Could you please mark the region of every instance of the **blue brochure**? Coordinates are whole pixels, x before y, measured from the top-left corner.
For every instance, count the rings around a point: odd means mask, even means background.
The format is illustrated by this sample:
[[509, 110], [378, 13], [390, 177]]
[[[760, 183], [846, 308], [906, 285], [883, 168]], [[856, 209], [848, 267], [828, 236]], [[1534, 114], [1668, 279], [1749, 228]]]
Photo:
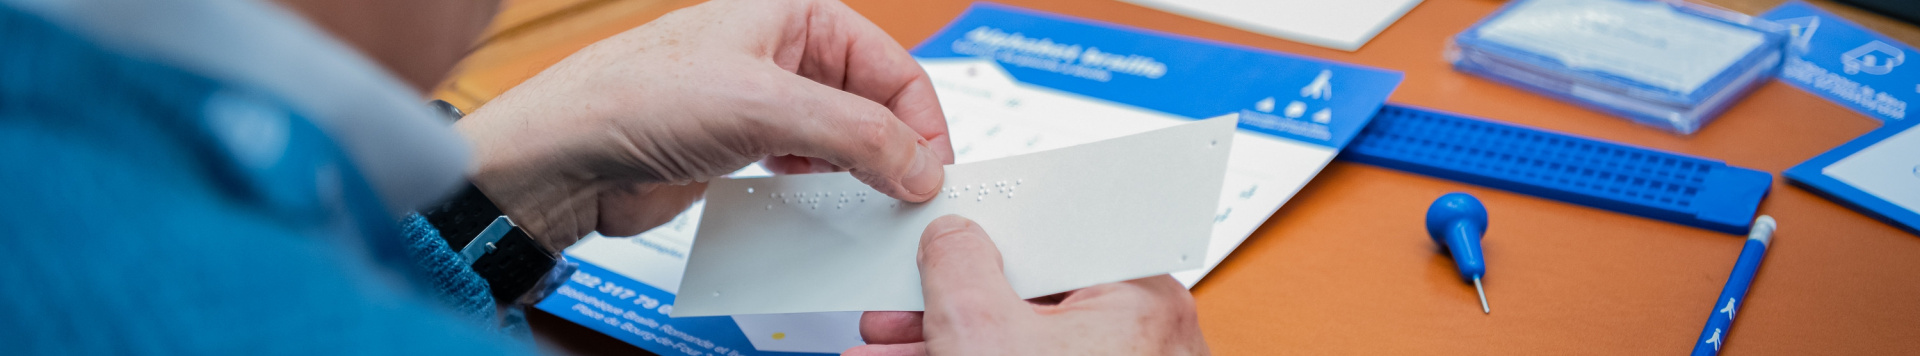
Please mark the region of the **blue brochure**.
[[[1240, 134], [1234, 138], [1228, 173], [1203, 269], [1173, 274], [1191, 287], [1329, 162], [1369, 122], [1401, 80], [1399, 73], [1165, 34], [985, 3], [976, 5], [912, 52], [929, 74], [946, 115], [958, 162], [971, 162], [1086, 143], [1217, 116], [1240, 115]], [[669, 318], [705, 203], [697, 203], [675, 220], [638, 236], [619, 238], [591, 235], [566, 251], [566, 257], [580, 264], [580, 272], [536, 308], [662, 355], [760, 355], [837, 353], [862, 343], [858, 331], [859, 312]], [[763, 174], [743, 171], [735, 176]]]
[[1894, 122], [1783, 172], [1791, 182], [1875, 218], [1891, 224], [1913, 234], [1920, 235], [1920, 128], [1920, 119]]
[[1907, 63], [1909, 55], [1916, 54], [1915, 49], [1883, 35], [1873, 32], [1802, 1], [1795, 0], [1782, 5], [1760, 17], [1787, 25], [1794, 34], [1789, 43], [1789, 51], [1779, 78], [1783, 81], [1883, 121], [1897, 121], [1908, 117], [1908, 105], [1920, 99], [1920, 68], [1915, 68], [1916, 63]]
[[1172, 274], [1188, 287], [1197, 283], [1340, 152], [1373, 117], [1403, 77], [1400, 73], [1153, 32], [982, 2], [912, 51], [932, 80], [946, 114], [958, 162], [972, 162], [1095, 141], [1217, 116], [1237, 115], [1240, 119], [1206, 260], [1201, 269]]
[[[1400, 81], [1402, 74], [1210, 41], [1158, 33], [981, 2], [911, 52], [924, 63], [975, 60], [993, 63], [1019, 84], [1047, 88], [1191, 119], [1240, 113], [1242, 129], [1334, 148], [1342, 147], [1361, 129]], [[1272, 115], [1276, 105], [1287, 105], [1301, 101], [1316, 114], [1325, 108], [1332, 116], [1315, 119], [1296, 112]]]

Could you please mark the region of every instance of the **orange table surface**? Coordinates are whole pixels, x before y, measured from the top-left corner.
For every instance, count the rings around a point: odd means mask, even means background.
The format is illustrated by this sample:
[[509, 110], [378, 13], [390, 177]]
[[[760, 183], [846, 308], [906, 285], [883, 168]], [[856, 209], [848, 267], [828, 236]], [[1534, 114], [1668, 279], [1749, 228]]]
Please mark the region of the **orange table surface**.
[[[1745, 241], [1742, 237], [1357, 163], [1334, 161], [1193, 290], [1207, 341], [1220, 354], [1676, 354], [1690, 351]], [[1692, 137], [1678, 136], [1451, 70], [1441, 56], [1446, 40], [1505, 3], [1494, 0], [1427, 0], [1356, 52], [1344, 52], [1273, 38], [1124, 3], [1099, 0], [1005, 1], [1034, 9], [1184, 35], [1405, 72], [1405, 80], [1389, 101], [1714, 159], [1775, 174], [1773, 189], [1759, 210], [1780, 220], [1775, 241], [1725, 344], [1726, 355], [1920, 354], [1920, 239], [1786, 183], [1777, 173], [1879, 126], [1880, 122], [1782, 83], [1768, 83]], [[469, 110], [583, 45], [695, 1], [562, 0], [590, 10], [553, 10], [549, 13], [514, 12], [539, 1], [513, 0], [489, 38], [437, 94]], [[1424, 211], [1433, 198], [1451, 191], [1473, 192], [1488, 206], [1492, 223], [1483, 243], [1488, 265], [1486, 291], [1493, 313], [1481, 314], [1472, 286], [1459, 280], [1452, 263], [1424, 234]], [[853, 0], [848, 3], [909, 47], [932, 35], [968, 6], [968, 1]], [[631, 353], [637, 349], [545, 315], [534, 320], [544, 337], [561, 340], [558, 347], [581, 353]], [[1869, 25], [1911, 42], [1914, 28], [1866, 15]], [[1728, 7], [1753, 12], [1780, 1], [1724, 1]]]

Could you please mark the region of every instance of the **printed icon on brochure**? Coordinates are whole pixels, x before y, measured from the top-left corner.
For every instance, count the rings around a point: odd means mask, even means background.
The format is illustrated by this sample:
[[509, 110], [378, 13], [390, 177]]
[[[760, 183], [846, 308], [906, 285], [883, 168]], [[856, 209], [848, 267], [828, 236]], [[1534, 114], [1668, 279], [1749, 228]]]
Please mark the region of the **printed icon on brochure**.
[[1255, 109], [1263, 113], [1270, 113], [1274, 110], [1276, 101], [1274, 97], [1267, 97], [1255, 103]]
[[1302, 117], [1305, 113], [1306, 109], [1306, 104], [1300, 101], [1293, 101], [1288, 104], [1283, 113], [1284, 116], [1291, 119], [1296, 119]]
[[1323, 69], [1315, 78], [1311, 83], [1301, 89], [1300, 94], [1303, 98], [1317, 99], [1322, 100], [1331, 100], [1331, 87], [1330, 80], [1332, 74], [1330, 70]]
[[1778, 20], [1776, 22], [1787, 25], [1791, 39], [1791, 44], [1800, 51], [1807, 51], [1810, 47], [1810, 41], [1815, 32], [1819, 29], [1820, 19], [1818, 16], [1802, 17]]
[[1876, 40], [1842, 54], [1841, 59], [1844, 71], [1848, 74], [1857, 74], [1862, 72], [1874, 75], [1885, 75], [1904, 62], [1904, 51], [1880, 41]]

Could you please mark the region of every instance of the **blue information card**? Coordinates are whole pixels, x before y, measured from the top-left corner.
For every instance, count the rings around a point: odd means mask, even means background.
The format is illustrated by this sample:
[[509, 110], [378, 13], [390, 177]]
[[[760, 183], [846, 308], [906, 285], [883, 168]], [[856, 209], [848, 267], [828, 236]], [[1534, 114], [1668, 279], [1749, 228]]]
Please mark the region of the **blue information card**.
[[1779, 78], [1800, 88], [1884, 121], [1898, 121], [1908, 117], [1908, 104], [1920, 99], [1920, 69], [1906, 62], [1908, 55], [1916, 53], [1914, 48], [1880, 34], [1875, 33], [1805, 2], [1794, 0], [1760, 16], [1765, 19], [1788, 25], [1794, 35], [1789, 44], [1789, 51]]

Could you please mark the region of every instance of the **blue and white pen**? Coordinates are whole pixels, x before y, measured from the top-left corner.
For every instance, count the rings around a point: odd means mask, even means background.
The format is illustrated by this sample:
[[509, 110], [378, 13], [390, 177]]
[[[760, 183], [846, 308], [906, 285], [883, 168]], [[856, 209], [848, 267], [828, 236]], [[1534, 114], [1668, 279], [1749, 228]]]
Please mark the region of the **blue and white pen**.
[[1709, 318], [1697, 343], [1691, 354], [1695, 356], [1716, 356], [1728, 337], [1733, 320], [1755, 276], [1776, 229], [1776, 221], [1769, 216], [1763, 215], [1756, 219], [1748, 239], [1724, 288], [1714, 305], [1715, 309]]

